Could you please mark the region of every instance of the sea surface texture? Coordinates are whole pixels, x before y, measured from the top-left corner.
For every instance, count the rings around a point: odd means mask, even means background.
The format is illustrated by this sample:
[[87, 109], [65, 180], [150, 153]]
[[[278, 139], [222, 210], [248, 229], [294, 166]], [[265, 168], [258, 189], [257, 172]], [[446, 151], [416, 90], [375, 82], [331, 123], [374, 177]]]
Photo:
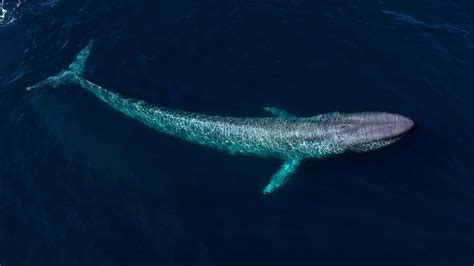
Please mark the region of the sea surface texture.
[[[353, 266], [417, 265], [442, 266], [472, 265], [474, 260], [474, 4], [472, 0], [389, 1], [321, 0], [218, 0], [4, 0], [0, 22], [0, 266], [37, 265], [286, 265]], [[213, 115], [245, 117], [269, 116], [261, 107], [275, 106], [302, 117], [331, 112], [387, 111], [404, 115], [416, 121], [416, 128], [398, 143], [378, 151], [362, 154], [348, 154], [326, 159], [305, 161], [282, 189], [267, 196], [260, 193], [281, 164], [280, 160], [237, 156], [186, 142], [150, 129], [103, 104], [87, 91], [76, 86], [45, 87], [27, 91], [28, 87], [66, 68], [76, 55], [91, 39], [95, 40], [84, 76], [107, 89], [160, 106]]]

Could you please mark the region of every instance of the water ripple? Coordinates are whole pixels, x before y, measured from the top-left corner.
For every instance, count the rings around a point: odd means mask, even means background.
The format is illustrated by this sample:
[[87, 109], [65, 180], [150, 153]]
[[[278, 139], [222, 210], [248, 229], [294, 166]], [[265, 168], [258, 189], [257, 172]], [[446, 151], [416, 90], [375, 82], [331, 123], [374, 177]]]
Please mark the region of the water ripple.
[[413, 16], [402, 12], [388, 9], [382, 9], [381, 12], [386, 15], [390, 16], [399, 21], [407, 23], [413, 26], [418, 27], [430, 29], [448, 31], [446, 32], [461, 34], [468, 34], [472, 31], [467, 30], [462, 27], [448, 23], [438, 24], [431, 24]]

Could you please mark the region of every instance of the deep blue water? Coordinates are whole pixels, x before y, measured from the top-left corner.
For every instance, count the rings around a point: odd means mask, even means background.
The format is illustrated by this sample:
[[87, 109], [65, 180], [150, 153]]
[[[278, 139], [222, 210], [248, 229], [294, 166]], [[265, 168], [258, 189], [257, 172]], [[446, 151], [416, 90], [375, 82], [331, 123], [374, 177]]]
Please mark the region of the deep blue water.
[[[379, 1], [231, 0], [209, 1], [195, 0], [115, 1], [94, 0], [24, 0], [0, 25], [0, 265], [441, 265], [472, 265], [474, 261], [474, 6], [473, 1]], [[364, 154], [349, 154], [329, 159], [306, 161], [283, 189], [269, 196], [263, 196], [260, 192], [281, 163], [277, 160], [233, 156], [160, 134], [112, 110], [78, 87], [70, 86], [29, 91], [25, 88], [65, 68], [90, 39], [97, 40], [87, 67], [86, 77], [104, 87], [157, 105], [208, 114], [242, 116], [265, 116], [262, 106], [277, 106], [302, 116], [331, 112], [386, 111], [400, 113], [416, 120], [417, 128], [399, 143], [378, 151]], [[5, 7], [11, 11], [17, 2], [6, 0]]]

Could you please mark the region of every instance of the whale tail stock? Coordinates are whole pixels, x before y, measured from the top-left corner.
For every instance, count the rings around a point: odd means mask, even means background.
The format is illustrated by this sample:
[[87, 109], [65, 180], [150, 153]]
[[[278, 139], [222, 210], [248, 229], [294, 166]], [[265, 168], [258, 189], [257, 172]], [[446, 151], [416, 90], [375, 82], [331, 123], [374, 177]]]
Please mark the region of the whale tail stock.
[[73, 62], [69, 65], [67, 69], [64, 70], [53, 76], [49, 77], [42, 81], [32, 86], [26, 88], [26, 90], [30, 90], [43, 87], [48, 86], [56, 87], [67, 82], [68, 81], [72, 83], [77, 80], [83, 80], [82, 76], [84, 72], [86, 63], [93, 45], [94, 41], [92, 39], [86, 47], [81, 50], [76, 57]]

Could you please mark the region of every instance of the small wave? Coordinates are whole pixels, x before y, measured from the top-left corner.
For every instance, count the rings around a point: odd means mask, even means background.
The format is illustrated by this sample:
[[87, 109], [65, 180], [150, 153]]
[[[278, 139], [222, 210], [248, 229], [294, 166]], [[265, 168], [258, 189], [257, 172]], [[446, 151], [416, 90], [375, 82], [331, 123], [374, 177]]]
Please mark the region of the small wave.
[[409, 15], [398, 11], [385, 9], [380, 11], [384, 14], [391, 16], [396, 19], [400, 21], [405, 22], [411, 25], [419, 27], [437, 30], [442, 30], [453, 33], [457, 33], [466, 34], [471, 32], [458, 26], [450, 24], [451, 23], [437, 24], [431, 24]]
[[[0, 5], [0, 25], [3, 25], [11, 23], [15, 21], [16, 19], [14, 15], [13, 15], [15, 10], [22, 4], [22, 0], [17, 0], [16, 2], [10, 3], [9, 3], [5, 4], [5, 0], [1, 0]], [[8, 8], [7, 5], [7, 4], [8, 4]]]
[[2, 22], [5, 17], [5, 15], [7, 11], [8, 10], [6, 10], [3, 8], [4, 4], [4, 0], [2, 0], [0, 4], [0, 23]]
[[391, 10], [381, 10], [381, 12], [387, 15], [389, 15], [401, 21], [403, 21], [413, 25], [421, 26], [425, 27], [429, 27], [431, 26], [426, 23], [407, 14], [402, 13], [397, 11]]

